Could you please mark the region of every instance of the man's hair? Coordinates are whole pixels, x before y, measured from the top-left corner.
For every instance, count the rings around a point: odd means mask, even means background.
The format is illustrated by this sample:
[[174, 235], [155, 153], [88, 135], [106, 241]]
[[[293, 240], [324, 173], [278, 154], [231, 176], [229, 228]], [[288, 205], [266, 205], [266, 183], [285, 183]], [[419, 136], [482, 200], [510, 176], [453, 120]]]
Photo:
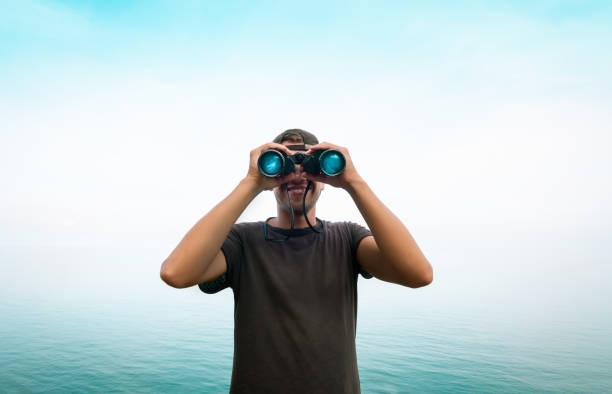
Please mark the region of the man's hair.
[[319, 142], [315, 135], [307, 131], [300, 129], [288, 129], [277, 136], [273, 141], [273, 142], [281, 144], [283, 141], [296, 142], [301, 143], [307, 145], [317, 145]]

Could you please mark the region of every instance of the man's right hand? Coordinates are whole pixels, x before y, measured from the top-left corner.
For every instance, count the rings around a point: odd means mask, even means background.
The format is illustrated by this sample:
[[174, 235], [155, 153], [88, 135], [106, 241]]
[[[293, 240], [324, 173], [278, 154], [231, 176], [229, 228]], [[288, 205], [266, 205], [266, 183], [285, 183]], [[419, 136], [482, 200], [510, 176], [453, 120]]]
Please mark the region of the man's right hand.
[[297, 171], [282, 177], [272, 178], [266, 177], [260, 173], [257, 164], [260, 154], [267, 149], [277, 149], [292, 154], [284, 145], [273, 143], [267, 143], [255, 149], [250, 152], [250, 163], [247, 175], [233, 191], [195, 224], [163, 263], [160, 272], [161, 279], [174, 288], [184, 288], [213, 279], [223, 274], [227, 269], [225, 257], [221, 249], [223, 243], [233, 225], [248, 205], [259, 192], [271, 189], [302, 175]]
[[254, 180], [258, 188], [258, 192], [265, 190], [269, 190], [288, 182], [297, 175], [293, 173], [278, 177], [267, 177], [260, 172], [258, 166], [258, 159], [262, 152], [269, 149], [274, 149], [282, 151], [289, 155], [294, 154], [284, 145], [276, 143], [267, 143], [257, 148], [253, 149], [250, 153], [250, 162], [248, 172], [246, 178]]

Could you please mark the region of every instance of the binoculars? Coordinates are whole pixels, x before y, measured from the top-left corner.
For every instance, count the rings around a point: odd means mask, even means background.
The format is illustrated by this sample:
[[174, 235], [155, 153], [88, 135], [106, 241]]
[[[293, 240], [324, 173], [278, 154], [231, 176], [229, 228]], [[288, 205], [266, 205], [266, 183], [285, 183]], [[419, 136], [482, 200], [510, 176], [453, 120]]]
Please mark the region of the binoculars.
[[334, 149], [318, 150], [309, 155], [302, 153], [297, 153], [292, 155], [288, 155], [283, 151], [274, 149], [270, 149], [261, 153], [258, 162], [259, 171], [264, 175], [268, 177], [279, 177], [290, 173], [294, 171], [295, 164], [301, 164], [304, 171], [313, 175], [324, 174], [328, 176], [336, 176], [340, 174], [344, 171], [346, 164], [345, 156], [339, 151]]

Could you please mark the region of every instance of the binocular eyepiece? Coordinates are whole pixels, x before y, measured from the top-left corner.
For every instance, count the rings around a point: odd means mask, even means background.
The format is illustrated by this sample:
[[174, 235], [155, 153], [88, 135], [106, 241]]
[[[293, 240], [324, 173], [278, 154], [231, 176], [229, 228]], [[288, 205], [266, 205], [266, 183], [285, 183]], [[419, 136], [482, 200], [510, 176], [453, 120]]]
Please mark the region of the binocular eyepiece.
[[283, 151], [274, 149], [270, 149], [261, 153], [258, 162], [259, 171], [264, 175], [268, 177], [279, 177], [293, 172], [296, 164], [301, 164], [304, 171], [313, 175], [324, 174], [328, 176], [336, 176], [340, 174], [345, 170], [346, 162], [344, 155], [339, 151], [334, 149], [318, 150], [309, 155], [302, 153], [297, 153], [292, 155], [288, 155]]

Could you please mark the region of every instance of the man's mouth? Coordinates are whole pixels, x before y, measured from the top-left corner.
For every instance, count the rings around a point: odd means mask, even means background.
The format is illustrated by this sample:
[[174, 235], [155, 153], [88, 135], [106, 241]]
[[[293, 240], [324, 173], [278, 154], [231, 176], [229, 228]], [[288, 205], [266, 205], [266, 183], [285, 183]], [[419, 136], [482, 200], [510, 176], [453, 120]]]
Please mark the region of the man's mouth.
[[307, 184], [287, 184], [287, 186], [286, 186], [289, 193], [303, 193], [305, 190], [307, 186]]

